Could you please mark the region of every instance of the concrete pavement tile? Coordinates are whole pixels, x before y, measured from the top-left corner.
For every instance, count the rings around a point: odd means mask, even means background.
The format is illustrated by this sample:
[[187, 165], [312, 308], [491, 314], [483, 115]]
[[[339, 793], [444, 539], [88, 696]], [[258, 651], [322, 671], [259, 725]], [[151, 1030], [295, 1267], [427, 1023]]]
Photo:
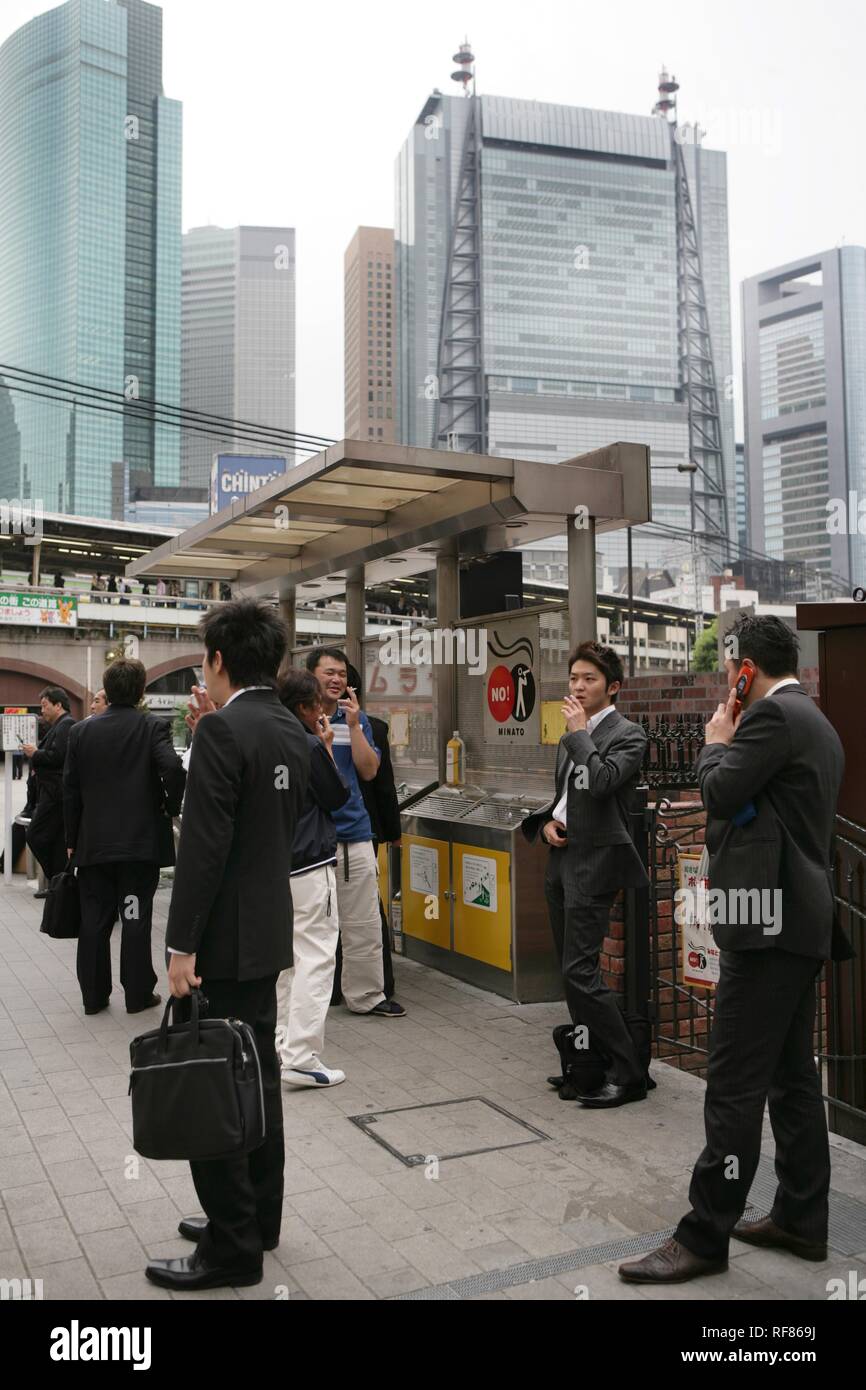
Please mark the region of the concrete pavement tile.
[[295, 1266], [308, 1260], [327, 1258], [333, 1253], [323, 1239], [298, 1215], [285, 1206], [282, 1219], [279, 1245], [273, 1253], [282, 1266], [288, 1271], [294, 1270]]
[[441, 1283], [480, 1272], [480, 1267], [466, 1252], [458, 1249], [437, 1232], [428, 1232], [398, 1240], [393, 1243], [394, 1250], [423, 1274], [427, 1283]]
[[473, 1259], [486, 1271], [501, 1271], [526, 1262], [527, 1258], [526, 1250], [512, 1241], [506, 1240], [501, 1240], [488, 1245], [473, 1247], [472, 1254]]
[[92, 1232], [106, 1230], [127, 1225], [126, 1215], [105, 1190], [67, 1196], [62, 1200], [70, 1225], [77, 1234], [88, 1234]]
[[333, 1252], [355, 1274], [365, 1282], [369, 1282], [368, 1276], [382, 1274], [406, 1268], [408, 1262], [395, 1252], [394, 1248], [367, 1224], [325, 1233], [323, 1238]]
[[428, 1208], [425, 1214], [425, 1221], [460, 1250], [469, 1250], [479, 1246], [487, 1246], [503, 1242], [503, 1234], [493, 1225], [486, 1222], [467, 1206], [460, 1202], [452, 1202]]
[[420, 1233], [429, 1228], [426, 1210], [423, 1214], [417, 1212], [390, 1194], [386, 1194], [384, 1198], [374, 1197], [352, 1201], [352, 1208], [364, 1222], [372, 1227], [386, 1240], [393, 1240]]
[[311, 1299], [346, 1301], [373, 1300], [375, 1296], [336, 1256], [306, 1262], [298, 1266], [295, 1276], [299, 1285]]
[[145, 1277], [143, 1264], [141, 1271], [117, 1275], [100, 1280], [100, 1285], [106, 1299], [112, 1301], [169, 1300], [171, 1296], [167, 1290], [153, 1284]]
[[807, 1262], [785, 1252], [751, 1248], [747, 1254], [733, 1256], [734, 1249], [743, 1248], [742, 1243], [732, 1241], [730, 1249], [734, 1266], [755, 1277], [786, 1299], [798, 1299], [824, 1301], [828, 1300], [828, 1280], [841, 1277], [847, 1283], [850, 1270], [856, 1269], [861, 1277], [865, 1271], [850, 1257], [838, 1255], [832, 1252], [828, 1260], [820, 1263]]
[[641, 1286], [626, 1283], [617, 1274], [618, 1261], [605, 1263], [576, 1269], [556, 1276], [563, 1285], [568, 1289], [575, 1301], [642, 1301]]
[[[178, 1225], [182, 1214], [168, 1197], [164, 1196], [134, 1204], [123, 1209], [123, 1215], [145, 1247], [159, 1243], [178, 1239]], [[197, 1214], [190, 1211], [189, 1215]]]
[[145, 1253], [135, 1233], [125, 1226], [81, 1235], [81, 1246], [97, 1278], [101, 1281], [113, 1275], [143, 1271], [146, 1261]]
[[72, 1117], [70, 1122], [73, 1128], [85, 1144], [111, 1139], [126, 1139], [126, 1134], [102, 1103], [100, 1110], [76, 1115]]
[[578, 1301], [573, 1293], [555, 1276], [531, 1280], [527, 1283], [509, 1287], [503, 1290], [505, 1297], [511, 1301], [567, 1301], [574, 1302]]
[[16, 1228], [30, 1222], [62, 1217], [64, 1213], [51, 1185], [46, 1181], [14, 1188], [4, 1194], [4, 1205], [10, 1220]]
[[36, 1141], [37, 1151], [45, 1165], [83, 1158], [87, 1156], [87, 1151], [85, 1147], [72, 1130], [68, 1132], [39, 1137]]
[[191, 1176], [188, 1171], [187, 1176], [163, 1179], [161, 1185], [165, 1193], [174, 1203], [184, 1214], [196, 1212], [200, 1209], [199, 1202]]
[[326, 1186], [323, 1178], [292, 1155], [287, 1159], [284, 1174], [284, 1195], [288, 1196], [321, 1188]]
[[22, 1253], [29, 1267], [50, 1264], [61, 1261], [80, 1258], [82, 1252], [77, 1238], [64, 1217], [33, 1222], [17, 1226], [16, 1237]]
[[94, 1090], [103, 1097], [127, 1095], [129, 1084], [129, 1072], [119, 1072], [115, 1066], [110, 1071], [97, 1074], [88, 1069], [87, 1073], [91, 1080]]
[[59, 1095], [60, 1104], [69, 1117], [92, 1114], [105, 1113], [105, 1101], [91, 1089], [72, 1092], [68, 1095]]
[[8, 1217], [4, 1211], [0, 1208], [0, 1253], [15, 1249], [15, 1240], [11, 1225]]
[[26, 1112], [22, 1116], [23, 1123], [33, 1139], [37, 1139], [41, 1136], [48, 1136], [70, 1132], [71, 1126], [69, 1118], [60, 1106], [56, 1105], [52, 1107]]
[[48, 1084], [62, 1102], [64, 1097], [68, 1097], [73, 1094], [84, 1093], [94, 1094], [93, 1088], [86, 1074], [80, 1070], [74, 1073], [68, 1072], [46, 1073], [45, 1079]]
[[[155, 1200], [165, 1200], [165, 1185], [145, 1166], [140, 1158], [135, 1170], [129, 1165], [104, 1175], [107, 1184], [118, 1205], [124, 1208], [129, 1208]], [[127, 1176], [127, 1172], [137, 1171], [138, 1177]], [[190, 1177], [188, 1164], [186, 1178]]]
[[404, 1268], [366, 1278], [365, 1282], [378, 1299], [390, 1299], [402, 1294], [411, 1293], [429, 1286], [414, 1266], [406, 1265]]
[[33, 1145], [26, 1129], [21, 1124], [11, 1124], [0, 1127], [0, 1157], [10, 1157], [25, 1154], [33, 1151]]
[[308, 1223], [314, 1230], [323, 1235], [329, 1232], [363, 1224], [357, 1213], [330, 1189], [326, 1188], [294, 1195], [286, 1201], [286, 1206], [290, 1207]]
[[18, 1109], [22, 1113], [47, 1108], [57, 1108], [57, 1098], [49, 1086], [45, 1084], [36, 1084], [11, 1089], [11, 1095]]
[[355, 1163], [345, 1162], [339, 1164], [329, 1165], [321, 1170], [325, 1183], [345, 1201], [351, 1203], [368, 1198], [385, 1198], [389, 1196], [387, 1189], [375, 1178], [357, 1167]]
[[504, 1237], [523, 1247], [529, 1255], [537, 1258], [571, 1251], [576, 1246], [573, 1237], [564, 1233], [557, 1227], [539, 1217], [523, 1212], [502, 1213], [496, 1216], [496, 1225]]
[[45, 1174], [41, 1163], [34, 1154], [23, 1154], [0, 1158], [0, 1194], [5, 1198], [6, 1190], [18, 1187], [31, 1185], [35, 1182], [44, 1180]]
[[84, 1257], [33, 1267], [32, 1278], [43, 1280], [43, 1298], [47, 1301], [101, 1301], [103, 1294]]
[[47, 1163], [45, 1171], [56, 1192], [62, 1197], [79, 1193], [107, 1190], [104, 1178], [87, 1155], [73, 1160]]
[[[382, 1184], [395, 1196], [409, 1207], [416, 1210], [422, 1210], [435, 1205], [446, 1203], [452, 1200], [442, 1182], [428, 1179], [424, 1176], [425, 1169], [419, 1167], [411, 1169], [405, 1168], [401, 1171], [381, 1177]], [[442, 1164], [440, 1170], [447, 1166]]]
[[273, 1253], [265, 1252], [263, 1259], [263, 1278], [261, 1284], [236, 1289], [239, 1299], [246, 1301], [290, 1301], [298, 1296], [301, 1290], [295, 1279], [289, 1275], [274, 1257]]
[[343, 1164], [345, 1160], [345, 1152], [336, 1144], [318, 1135], [286, 1138], [285, 1144], [287, 1154], [293, 1154], [309, 1168], [317, 1171], [334, 1164]]

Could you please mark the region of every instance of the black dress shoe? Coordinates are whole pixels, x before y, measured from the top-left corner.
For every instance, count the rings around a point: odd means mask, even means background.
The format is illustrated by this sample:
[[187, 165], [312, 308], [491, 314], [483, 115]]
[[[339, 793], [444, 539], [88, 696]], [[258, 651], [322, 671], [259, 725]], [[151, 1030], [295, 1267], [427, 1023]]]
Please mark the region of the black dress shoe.
[[97, 1014], [109, 1008], [109, 1001], [106, 1000], [103, 1004], [89, 1007], [87, 1006], [84, 1007], [84, 1013], [89, 1016]]
[[162, 1000], [160, 994], [153, 994], [146, 1002], [134, 1008], [130, 1008], [127, 1004], [127, 1013], [132, 1014], [136, 1014], [161, 1004]]
[[33, 894], [34, 899], [45, 899], [48, 895], [48, 888], [36, 891]]
[[[184, 1218], [179, 1222], [178, 1229], [180, 1235], [187, 1240], [198, 1242], [204, 1234], [208, 1224], [208, 1218]], [[279, 1242], [279, 1238], [273, 1241], [263, 1242], [263, 1250], [270, 1251], [276, 1249]]]
[[145, 1273], [150, 1282], [176, 1291], [193, 1291], [221, 1287], [239, 1287], [259, 1284], [264, 1276], [261, 1265], [255, 1269], [235, 1269], [209, 1265], [200, 1256], [197, 1250], [191, 1256], [164, 1260], [152, 1260], [146, 1267]]
[[594, 1091], [578, 1095], [581, 1104], [588, 1108], [612, 1108], [645, 1099], [647, 1094], [647, 1088], [646, 1079], [629, 1086], [624, 1086], [609, 1081]]
[[557, 1076], [548, 1076], [547, 1079], [548, 1084], [557, 1089], [561, 1088], [565, 1080], [564, 1076], [561, 1075]]
[[679, 1283], [698, 1277], [724, 1272], [728, 1269], [728, 1258], [710, 1260], [696, 1255], [674, 1239], [669, 1239], [662, 1246], [639, 1260], [627, 1262], [619, 1266], [618, 1272], [623, 1281], [639, 1283]]
[[779, 1227], [769, 1216], [757, 1222], [740, 1221], [733, 1229], [732, 1234], [735, 1238], [761, 1248], [784, 1249], [806, 1260], [818, 1262], [826, 1260], [828, 1254], [826, 1242], [810, 1241], [792, 1234]]

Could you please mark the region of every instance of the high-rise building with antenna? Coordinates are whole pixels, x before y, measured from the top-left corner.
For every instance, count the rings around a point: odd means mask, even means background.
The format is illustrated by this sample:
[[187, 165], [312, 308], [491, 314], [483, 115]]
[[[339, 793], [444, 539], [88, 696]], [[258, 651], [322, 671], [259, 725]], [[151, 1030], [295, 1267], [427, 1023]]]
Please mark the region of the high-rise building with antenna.
[[[623, 438], [649, 444], [652, 450], [654, 523], [634, 536], [634, 566], [691, 565], [691, 535], [706, 535], [705, 550], [715, 554], [736, 532], [726, 155], [703, 145], [701, 131], [675, 124], [675, 82], [663, 73], [658, 111], [641, 116], [497, 96], [469, 95], [468, 43], [455, 58], [464, 95], [431, 92], [397, 159], [395, 233], [400, 439], [411, 444], [545, 460], [554, 463]], [[598, 551], [618, 583], [625, 563], [625, 535], [600, 536]]]

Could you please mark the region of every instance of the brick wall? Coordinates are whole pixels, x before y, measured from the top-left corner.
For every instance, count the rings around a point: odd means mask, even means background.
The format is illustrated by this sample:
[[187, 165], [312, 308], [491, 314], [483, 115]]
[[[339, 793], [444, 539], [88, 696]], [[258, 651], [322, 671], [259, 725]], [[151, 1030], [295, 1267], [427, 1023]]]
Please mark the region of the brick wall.
[[[626, 681], [617, 701], [617, 709], [628, 718], [637, 719], [646, 714], [652, 717], [656, 714], [674, 716], [678, 713], [712, 714], [718, 703], [726, 699], [728, 694], [727, 676], [722, 672], [649, 675], [637, 676]], [[802, 669], [799, 676], [801, 683], [816, 700], [818, 695], [818, 667]]]

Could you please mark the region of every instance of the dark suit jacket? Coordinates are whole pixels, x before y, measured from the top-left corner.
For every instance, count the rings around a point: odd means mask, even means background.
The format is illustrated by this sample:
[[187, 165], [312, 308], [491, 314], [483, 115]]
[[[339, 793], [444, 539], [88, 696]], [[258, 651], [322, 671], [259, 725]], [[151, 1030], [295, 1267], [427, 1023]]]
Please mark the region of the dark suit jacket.
[[[706, 841], [710, 857], [709, 889], [781, 890], [781, 931], [766, 933], [762, 921], [734, 924], [717, 921], [712, 928], [719, 947], [732, 950], [777, 948], [821, 959], [830, 957], [834, 910], [831, 863], [836, 803], [844, 769], [844, 753], [837, 733], [802, 686], [792, 684], [757, 702], [744, 713], [730, 745], [713, 744], [704, 748], [696, 766], [707, 816]], [[751, 801], [759, 815], [741, 828], [730, 819]]]
[[401, 839], [401, 822], [388, 740], [388, 725], [383, 719], [367, 714], [372, 729], [374, 741], [381, 754], [378, 772], [372, 780], [366, 782], [359, 779], [363, 799], [370, 817], [374, 840], [378, 843], [391, 842]]
[[249, 690], [221, 709], [202, 718], [195, 732], [187, 780], [177, 864], [166, 934], [166, 946], [197, 955], [196, 971], [204, 978], [246, 981], [278, 973], [292, 964], [292, 903], [289, 883], [295, 831], [305, 800], [311, 758], [303, 725], [282, 705], [273, 690]]
[[175, 862], [169, 816], [179, 813], [185, 779], [184, 768], [172, 745], [170, 725], [164, 720], [130, 707], [111, 706], [105, 712], [74, 725], [70, 735], [63, 784], [63, 804], [67, 847], [74, 847], [78, 866], [133, 861], [168, 864]]
[[76, 723], [70, 714], [63, 714], [60, 719], [50, 726], [31, 758], [31, 766], [37, 777], [38, 800], [59, 803], [62, 797], [62, 782], [64, 765], [70, 733]]
[[526, 838], [534, 842], [545, 823], [551, 819], [562, 792], [566, 772], [571, 761], [577, 769], [586, 767], [585, 787], [577, 787], [574, 774], [569, 780], [566, 819], [567, 846], [563, 849], [551, 849], [551, 853], [565, 855], [579, 893], [592, 897], [625, 888], [646, 886], [648, 875], [632, 840], [628, 818], [634, 802], [634, 791], [639, 783], [648, 738], [642, 728], [615, 711], [604, 718], [591, 734], [585, 731], [563, 735], [557, 753], [554, 796], [549, 805], [525, 818], [521, 827]]

